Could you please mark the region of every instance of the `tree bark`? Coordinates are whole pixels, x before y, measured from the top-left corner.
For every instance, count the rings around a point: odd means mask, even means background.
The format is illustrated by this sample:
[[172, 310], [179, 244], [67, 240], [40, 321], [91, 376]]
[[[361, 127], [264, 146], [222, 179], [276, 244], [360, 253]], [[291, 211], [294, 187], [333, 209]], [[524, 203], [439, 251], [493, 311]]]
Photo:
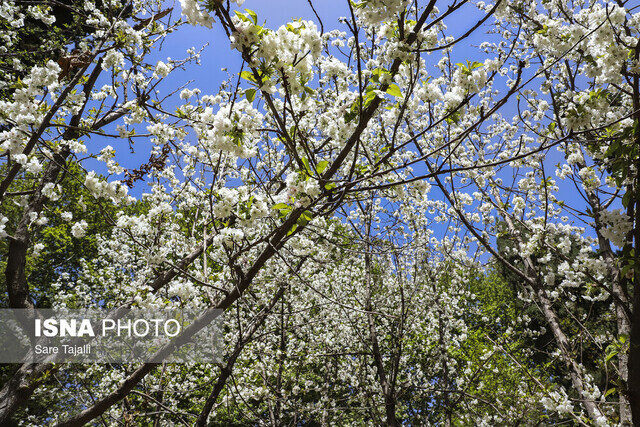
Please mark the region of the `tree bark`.
[[[638, 285], [640, 281], [640, 157], [636, 153], [635, 166], [635, 175], [633, 185], [626, 191], [632, 191], [632, 196], [629, 204], [635, 208], [632, 213], [634, 247], [633, 262], [633, 301], [630, 338], [629, 343], [628, 373], [627, 390], [632, 416], [633, 425], [640, 426], [640, 289]], [[637, 148], [640, 144], [640, 109], [640, 78], [636, 72], [633, 78], [634, 131], [633, 138]], [[634, 58], [636, 62], [640, 59], [640, 41], [634, 49]]]

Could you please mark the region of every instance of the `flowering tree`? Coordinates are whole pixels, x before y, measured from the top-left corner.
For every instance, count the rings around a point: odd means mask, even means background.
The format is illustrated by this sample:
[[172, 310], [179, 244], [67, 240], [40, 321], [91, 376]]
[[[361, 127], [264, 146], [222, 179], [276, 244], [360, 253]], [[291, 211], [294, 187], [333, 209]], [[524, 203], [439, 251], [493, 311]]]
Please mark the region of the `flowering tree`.
[[[640, 278], [640, 197], [638, 192], [640, 88], [638, 33], [640, 14], [624, 2], [529, 0], [506, 2], [371, 0], [347, 3], [341, 30], [324, 31], [324, 21], [297, 20], [274, 30], [260, 24], [257, 14], [236, 1], [181, 1], [182, 18], [176, 19], [161, 1], [109, 1], [68, 6], [86, 25], [73, 51], [61, 54], [59, 62], [37, 58], [18, 81], [13, 73], [3, 74], [0, 108], [2, 176], [0, 194], [7, 305], [14, 308], [165, 306], [226, 309], [224, 362], [218, 365], [91, 366], [81, 370], [54, 364], [23, 365], [8, 373], [0, 394], [0, 419], [7, 420], [19, 411], [32, 424], [126, 423], [153, 411], [156, 423], [318, 423], [322, 424], [483, 423], [571, 421], [585, 425], [631, 424], [640, 420], [640, 317], [640, 298], [633, 288]], [[160, 92], [175, 70], [196, 65], [202, 53], [190, 49], [181, 60], [150, 61], [149, 52], [185, 24], [222, 27], [243, 64], [236, 77], [212, 94], [192, 86]], [[93, 250], [38, 281], [28, 266], [52, 250], [46, 239], [56, 227], [79, 241], [92, 237]], [[55, 22], [51, 8], [5, 2], [0, 10], [6, 46], [19, 45], [27, 21]], [[120, 165], [126, 149], [143, 150], [147, 141], [149, 161], [130, 171]], [[55, 412], [28, 405], [58, 395]], [[127, 194], [138, 180], [150, 186], [138, 199]], [[76, 207], [60, 202], [75, 184]], [[88, 157], [103, 163], [108, 176], [98, 175]], [[19, 55], [11, 60], [18, 71], [31, 65]], [[458, 24], [461, 16], [476, 18], [463, 29]]]

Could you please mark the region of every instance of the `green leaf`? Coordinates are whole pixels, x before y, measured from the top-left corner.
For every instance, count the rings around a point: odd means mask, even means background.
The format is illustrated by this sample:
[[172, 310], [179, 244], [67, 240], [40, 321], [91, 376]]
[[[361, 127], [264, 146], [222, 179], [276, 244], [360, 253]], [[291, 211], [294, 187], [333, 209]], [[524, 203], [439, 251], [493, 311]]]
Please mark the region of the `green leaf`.
[[610, 389], [605, 392], [604, 397], [606, 397], [616, 392], [616, 388], [615, 387]]
[[294, 224], [290, 230], [289, 231], [287, 235], [290, 235], [294, 233], [297, 229], [298, 228], [298, 224]]
[[258, 83], [257, 82], [252, 72], [245, 70], [240, 73], [240, 77], [254, 83]]
[[305, 157], [304, 157], [301, 159], [304, 166], [307, 172], [311, 175], [311, 170], [308, 159]]
[[364, 99], [364, 108], [367, 108], [376, 97], [377, 96], [373, 90], [374, 89], [370, 90], [367, 90], [366, 95]]
[[349, 111], [344, 115], [345, 123], [349, 123], [354, 120], [359, 116], [359, 101], [357, 101], [357, 102], [353, 104]]
[[395, 84], [391, 84], [386, 91], [389, 95], [396, 97], [402, 97], [402, 93], [399, 87]]
[[336, 183], [332, 182], [325, 184], [324, 186], [326, 190], [331, 190], [336, 187]]
[[384, 75], [391, 75], [391, 74], [388, 70], [380, 68], [378, 68], [372, 71], [372, 80], [375, 84], [380, 82], [380, 78]]
[[459, 110], [453, 113], [446, 118], [446, 122], [450, 124], [453, 123], [459, 123], [461, 116], [461, 114]]
[[249, 9], [245, 9], [245, 10], [251, 17], [253, 21], [253, 23], [257, 25], [257, 15], [254, 11]]
[[254, 89], [252, 88], [245, 91], [245, 95], [247, 99], [249, 102], [253, 102], [255, 98], [256, 94], [256, 89]]
[[613, 344], [611, 344], [606, 348], [605, 353], [606, 353], [605, 362], [607, 362], [619, 353], [619, 349], [617, 345]]
[[317, 167], [317, 172], [320, 174], [322, 174], [326, 169], [329, 164], [329, 162], [325, 160], [318, 162]]
[[20, 89], [25, 87], [27, 86], [18, 76], [17, 80], [11, 87], [16, 89]]
[[300, 215], [300, 216], [297, 221], [297, 225], [303, 226], [307, 224], [312, 218], [312, 214], [310, 211], [306, 210]]
[[279, 210], [279, 219], [283, 219], [292, 211], [292, 207], [284, 203], [279, 203], [271, 207], [275, 210]]
[[546, 34], [548, 30], [548, 26], [546, 25], [544, 25], [543, 28], [537, 31], [538, 34], [546, 35]]
[[244, 14], [238, 11], [235, 11], [236, 16], [244, 22], [248, 22], [249, 20]]
[[353, 1], [355, 0], [350, 0], [350, 4], [355, 8], [358, 9], [362, 9], [366, 7], [370, 0], [364, 0], [359, 2]]

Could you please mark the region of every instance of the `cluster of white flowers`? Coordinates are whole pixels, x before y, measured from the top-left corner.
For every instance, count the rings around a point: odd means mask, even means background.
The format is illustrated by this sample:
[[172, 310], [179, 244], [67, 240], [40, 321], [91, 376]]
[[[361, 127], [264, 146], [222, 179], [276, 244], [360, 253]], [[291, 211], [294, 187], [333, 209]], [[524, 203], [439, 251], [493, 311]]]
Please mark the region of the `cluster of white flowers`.
[[37, 66], [32, 68], [28, 77], [23, 80], [23, 85], [13, 92], [13, 100], [0, 100], [0, 124], [8, 125], [6, 130], [0, 131], [0, 154], [7, 153], [20, 154], [27, 140], [24, 136], [30, 134], [30, 126], [37, 124], [44, 118], [46, 110], [40, 107], [40, 101], [36, 98], [43, 95], [45, 89], [52, 91], [58, 87], [58, 77], [61, 71], [59, 65], [50, 60], [45, 67]]
[[86, 176], [84, 183], [85, 186], [95, 198], [109, 198], [112, 202], [117, 203], [127, 199], [128, 188], [118, 181], [108, 182], [101, 180], [94, 171], [89, 171]]
[[116, 67], [121, 67], [125, 65], [125, 61], [123, 53], [115, 49], [109, 49], [103, 58], [102, 67], [105, 71], [106, 70]]
[[[242, 158], [246, 158], [254, 155], [256, 143], [259, 136], [257, 130], [263, 125], [263, 116], [248, 100], [244, 99], [232, 104], [222, 104], [215, 114], [212, 107], [208, 106], [201, 110], [183, 108], [190, 116], [193, 121], [192, 125], [199, 139], [200, 144], [213, 151], [220, 150]], [[208, 101], [205, 97], [201, 102]]]
[[401, 13], [412, 2], [409, 0], [362, 0], [357, 3], [355, 8], [356, 16], [366, 25], [374, 25], [384, 21], [394, 21], [399, 13]]
[[453, 76], [453, 84], [456, 88], [460, 88], [467, 93], [476, 93], [481, 91], [485, 86], [487, 82], [487, 75], [486, 70], [480, 63], [476, 66], [472, 65], [473, 70], [471, 70], [461, 63], [459, 67], [455, 72]]
[[3, 238], [7, 236], [7, 234], [5, 230], [6, 229], [6, 225], [8, 221], [8, 218], [3, 215], [0, 215], [0, 238]]
[[231, 245], [235, 242], [240, 243], [244, 237], [244, 233], [241, 229], [228, 227], [222, 230], [216, 237], [216, 242], [222, 242], [227, 245]]
[[60, 194], [61, 188], [59, 184], [50, 183], [46, 183], [43, 188], [42, 190], [42, 194], [49, 199], [49, 200], [54, 201], [58, 200], [60, 198]]
[[171, 65], [166, 63], [162, 61], [158, 61], [155, 68], [154, 76], [161, 78], [167, 77], [167, 76], [170, 72], [172, 68]]
[[182, 14], [187, 17], [187, 21], [193, 25], [201, 25], [211, 29], [214, 19], [204, 10], [202, 10], [198, 1], [199, 0], [179, 0], [182, 8]]
[[349, 75], [350, 73], [348, 66], [344, 63], [333, 56], [330, 56], [323, 59], [321, 66], [325, 77], [328, 78], [336, 77], [342, 79]]
[[320, 194], [321, 189], [317, 179], [305, 175], [297, 172], [294, 172], [287, 175], [286, 179], [287, 193], [286, 192], [287, 200], [291, 199], [295, 200], [295, 206], [307, 206]]
[[549, 395], [542, 398], [541, 402], [545, 408], [552, 411], [556, 411], [561, 414], [568, 413], [573, 411], [573, 405], [564, 391], [551, 391]]
[[619, 247], [623, 247], [627, 240], [627, 236], [634, 225], [628, 215], [619, 209], [613, 210], [604, 210], [600, 211], [600, 215], [601, 221], [607, 226], [599, 230], [605, 238], [609, 240], [615, 245]]
[[[277, 69], [281, 65], [286, 64], [290, 65], [296, 62], [300, 62], [295, 66], [300, 70], [311, 72], [312, 61], [317, 58], [321, 52], [323, 43], [322, 38], [316, 24], [310, 21], [303, 20], [289, 23], [280, 27], [275, 31], [268, 30], [262, 38], [259, 52], [259, 56], [271, 61], [279, 61], [273, 63]], [[300, 56], [308, 56], [308, 60], [304, 60]]]
[[88, 226], [88, 224], [85, 220], [81, 220], [81, 221], [74, 223], [72, 227], [71, 228], [71, 234], [76, 238], [81, 238], [85, 236], [86, 234], [86, 230]]
[[50, 12], [50, 7], [45, 5], [44, 6], [40, 5], [35, 5], [27, 7], [27, 13], [34, 18], [39, 20], [43, 22], [44, 24], [49, 25], [53, 24], [56, 20], [56, 17], [53, 15], [49, 15], [48, 12]]
[[[22, 27], [24, 24], [24, 19], [25, 15], [18, 10], [14, 1], [7, 1], [0, 5], [0, 17], [7, 21], [13, 27]], [[7, 45], [8, 48], [11, 45]]]
[[588, 191], [594, 190], [599, 187], [601, 183], [599, 178], [594, 168], [590, 167], [585, 167], [580, 169], [578, 173], [582, 181], [582, 186]]
[[234, 214], [240, 221], [240, 223], [248, 227], [252, 225], [255, 221], [268, 215], [268, 206], [260, 195], [250, 193], [247, 187], [241, 187], [239, 188], [222, 188], [217, 191], [216, 202], [213, 207], [213, 212], [216, 218], [224, 219]]

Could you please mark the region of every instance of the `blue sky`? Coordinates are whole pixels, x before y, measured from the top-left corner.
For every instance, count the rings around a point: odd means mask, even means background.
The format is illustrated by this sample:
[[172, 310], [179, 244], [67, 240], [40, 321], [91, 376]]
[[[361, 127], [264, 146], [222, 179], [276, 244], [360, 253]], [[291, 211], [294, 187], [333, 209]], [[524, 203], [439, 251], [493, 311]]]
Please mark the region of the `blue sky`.
[[[228, 39], [219, 25], [214, 24], [212, 29], [192, 26], [185, 26], [167, 39], [161, 51], [153, 53], [160, 59], [168, 57], [176, 59], [185, 56], [186, 49], [193, 47], [198, 49], [208, 43], [202, 55], [201, 67], [191, 67], [187, 74], [176, 80], [171, 80], [172, 85], [194, 79], [194, 86], [202, 89], [204, 93], [214, 93], [222, 81], [228, 78], [228, 74], [220, 69], [227, 68], [229, 73], [236, 73], [241, 63], [238, 52], [230, 50]], [[256, 11], [260, 23], [266, 22], [266, 26], [274, 29], [294, 19], [301, 18], [318, 22], [307, 0], [246, 0], [241, 8]], [[313, 0], [313, 6], [322, 20], [325, 32], [334, 29], [347, 30], [346, 26], [338, 22], [340, 17], [349, 15], [347, 0]], [[474, 6], [470, 5], [459, 10], [448, 23], [452, 34], [458, 36], [468, 30], [481, 16]], [[471, 50], [467, 47], [471, 44], [478, 45], [488, 37], [483, 31], [477, 31], [453, 50], [454, 60], [464, 62], [468, 59], [473, 60], [478, 59], [469, 56]], [[175, 14], [180, 12], [180, 4], [177, 0], [173, 5]], [[475, 50], [472, 55], [479, 55]]]
[[[240, 68], [241, 60], [238, 52], [230, 49], [228, 40], [220, 25], [214, 24], [211, 29], [199, 26], [184, 26], [175, 33], [169, 36], [161, 51], [154, 53], [160, 60], [167, 57], [177, 59], [185, 56], [185, 51], [193, 46], [197, 50], [208, 43], [201, 56], [201, 67], [190, 67], [187, 72], [180, 73], [168, 82], [172, 85], [182, 84], [189, 80], [194, 80], [192, 87], [198, 87], [205, 93], [216, 93], [220, 83], [228, 78], [229, 74], [235, 75]], [[277, 28], [293, 19], [302, 18], [317, 21], [311, 8], [306, 0], [246, 0], [241, 9], [251, 9], [257, 13], [259, 22], [266, 22], [266, 26], [270, 28]], [[347, 3], [343, 0], [315, 0], [314, 7], [323, 21], [325, 32], [339, 27], [338, 17], [348, 15]], [[180, 3], [176, 1], [174, 7], [175, 12], [180, 12]], [[227, 68], [228, 72], [222, 71], [222, 68]]]
[[[197, 50], [206, 45], [202, 53], [200, 66], [188, 66], [187, 71], [175, 71], [165, 80], [160, 88], [161, 92], [166, 93], [192, 80], [188, 87], [201, 89], [203, 94], [214, 94], [218, 92], [219, 85], [230, 77], [235, 77], [240, 69], [241, 61], [239, 53], [231, 49], [227, 37], [219, 24], [214, 24], [211, 29], [199, 26], [186, 25], [167, 37], [159, 50], [153, 51], [146, 62], [154, 63], [159, 60], [166, 61], [168, 57], [175, 59], [185, 58], [187, 49], [194, 47]], [[300, 18], [318, 21], [307, 0], [246, 0], [242, 7], [256, 12], [261, 23], [266, 21], [266, 26], [274, 29], [294, 19]], [[148, 160], [150, 146], [140, 141], [135, 148], [135, 153], [128, 154], [127, 141], [94, 137], [89, 146], [92, 153], [96, 153], [107, 144], [112, 145], [119, 153], [117, 158], [125, 168], [137, 168]], [[346, 26], [338, 21], [340, 17], [349, 15], [347, 0], [314, 0], [314, 6], [323, 22], [325, 32], [337, 28], [346, 31]], [[488, 35], [485, 27], [477, 30], [474, 34], [457, 45], [451, 53], [453, 62], [480, 61], [485, 60], [476, 47], [485, 40], [496, 39], [496, 35]], [[449, 35], [459, 36], [473, 26], [481, 16], [473, 6], [468, 6], [457, 12], [447, 22]], [[553, 149], [547, 161], [547, 176], [554, 177], [552, 164], [561, 160], [561, 156]], [[146, 189], [145, 182], [139, 182], [131, 192], [135, 196], [140, 196]], [[173, 6], [174, 19], [181, 12], [180, 4], [178, 0], [174, 2], [167, 2], [167, 7]], [[507, 115], [515, 113], [513, 101], [503, 108], [503, 113]], [[569, 190], [563, 189], [559, 194], [570, 200], [577, 196]], [[86, 166], [95, 167], [98, 172], [106, 173], [105, 167], [92, 161]], [[434, 64], [441, 58], [439, 53], [427, 59], [428, 63]], [[123, 179], [122, 175], [111, 179]], [[500, 82], [497, 87], [503, 88]]]
[[[193, 48], [197, 51], [204, 46], [199, 67], [191, 63], [185, 71], [175, 70], [159, 87], [161, 93], [167, 93], [191, 81], [188, 87], [201, 89], [203, 94], [216, 94], [222, 82], [237, 75], [241, 65], [241, 58], [237, 51], [231, 50], [228, 38], [219, 24], [214, 24], [211, 29], [200, 26], [185, 25], [166, 38], [159, 49], [151, 52], [145, 61], [152, 63], [161, 60], [166, 62], [167, 58], [180, 59], [187, 57], [186, 49]], [[260, 22], [266, 22], [266, 26], [274, 29], [296, 18], [308, 19], [317, 22], [317, 18], [307, 0], [246, 0], [241, 9], [250, 9], [256, 12]], [[108, 138], [103, 139], [94, 137], [89, 147], [91, 153], [97, 153], [107, 145], [112, 145], [120, 154], [116, 157], [124, 167], [129, 169], [137, 168], [148, 160], [149, 147], [144, 144], [138, 143], [133, 153], [122, 156], [128, 149], [127, 141]], [[313, 6], [322, 20], [325, 32], [336, 28], [346, 31], [346, 25], [339, 23], [339, 17], [349, 15], [347, 0], [313, 0]], [[474, 6], [467, 6], [455, 14], [455, 20], [450, 20], [450, 31], [455, 35], [460, 35], [470, 28], [480, 16]], [[473, 38], [469, 38], [451, 52], [455, 62], [464, 62], [468, 59], [479, 60], [477, 50], [468, 48], [470, 44], [479, 45], [486, 37], [483, 31], [477, 31]], [[166, 7], [173, 7], [174, 20], [181, 11], [179, 0], [166, 1]], [[98, 172], [106, 173], [105, 167], [97, 162], [90, 161], [87, 166], [94, 167]], [[139, 196], [146, 185], [136, 185], [132, 194]], [[97, 85], [109, 83], [105, 81]]]
[[[214, 94], [218, 92], [220, 84], [231, 76], [236, 76], [241, 66], [241, 59], [238, 52], [231, 49], [228, 38], [219, 24], [214, 24], [211, 29], [200, 26], [184, 25], [166, 38], [159, 49], [151, 52], [145, 62], [154, 63], [160, 60], [166, 62], [167, 58], [179, 59], [186, 58], [188, 49], [193, 48], [197, 51], [203, 48], [200, 65], [191, 64], [184, 70], [176, 70], [158, 87], [161, 93], [167, 93], [191, 81], [188, 87], [201, 89], [203, 94]], [[246, 0], [241, 9], [250, 9], [256, 12], [260, 22], [266, 22], [267, 27], [276, 28], [294, 19], [300, 18], [318, 21], [307, 0]], [[94, 136], [88, 146], [90, 153], [96, 154], [107, 145], [113, 146], [118, 153], [116, 158], [121, 165], [128, 169], [138, 168], [149, 159], [149, 146], [141, 141], [137, 142], [134, 153], [129, 153], [128, 143], [124, 140]], [[325, 31], [341, 27], [338, 18], [349, 13], [346, 0], [315, 0], [314, 7], [323, 22]], [[102, 163], [90, 159], [86, 166], [106, 175], [106, 169]], [[166, 7], [173, 7], [174, 20], [181, 12], [180, 1], [167, 1]], [[146, 185], [140, 181], [130, 193], [135, 196], [140, 196], [145, 190]], [[110, 82], [106, 80], [98, 83], [97, 87]], [[120, 175], [111, 179], [120, 179], [125, 178]]]
[[[203, 94], [216, 94], [221, 83], [231, 77], [236, 77], [241, 65], [241, 59], [238, 52], [230, 48], [229, 41], [220, 24], [214, 24], [211, 29], [200, 26], [185, 25], [166, 38], [159, 49], [152, 52], [147, 58], [147, 62], [154, 63], [159, 60], [166, 61], [168, 57], [178, 60], [187, 56], [186, 51], [191, 48], [198, 50], [204, 46], [200, 65], [190, 64], [186, 70], [174, 70], [159, 88], [162, 93], [167, 93], [191, 81], [188, 87], [201, 89]], [[241, 9], [250, 9], [256, 12], [260, 22], [266, 22], [266, 26], [274, 29], [294, 19], [300, 18], [318, 21], [307, 0], [246, 0]], [[119, 153], [116, 157], [123, 167], [133, 170], [148, 161], [150, 146], [142, 141], [137, 142], [134, 153], [128, 154], [128, 145], [125, 140], [94, 137], [89, 146], [92, 153], [98, 153], [105, 145], [112, 145]], [[323, 22], [325, 32], [336, 28], [347, 31], [346, 25], [339, 23], [339, 17], [349, 15], [347, 0], [314, 0], [314, 7]], [[457, 44], [451, 53], [453, 62], [480, 61], [485, 60], [476, 47], [481, 43], [491, 38], [495, 40], [496, 35], [488, 35], [485, 27], [477, 30], [468, 38]], [[447, 21], [448, 33], [457, 37], [464, 33], [474, 25], [482, 15], [471, 5], [458, 11]], [[146, 189], [145, 182], [139, 182], [130, 193], [135, 196], [140, 196]], [[167, 7], [173, 7], [174, 20], [182, 9], [178, 0], [174, 2], [167, 2]], [[106, 173], [104, 166], [97, 162], [90, 161], [86, 166], [95, 167], [98, 172]], [[432, 67], [440, 58], [441, 54], [437, 53], [425, 58]], [[508, 114], [516, 113], [512, 105], [507, 105], [504, 112]], [[111, 178], [122, 179], [123, 175]], [[552, 169], [547, 174], [553, 175]]]

